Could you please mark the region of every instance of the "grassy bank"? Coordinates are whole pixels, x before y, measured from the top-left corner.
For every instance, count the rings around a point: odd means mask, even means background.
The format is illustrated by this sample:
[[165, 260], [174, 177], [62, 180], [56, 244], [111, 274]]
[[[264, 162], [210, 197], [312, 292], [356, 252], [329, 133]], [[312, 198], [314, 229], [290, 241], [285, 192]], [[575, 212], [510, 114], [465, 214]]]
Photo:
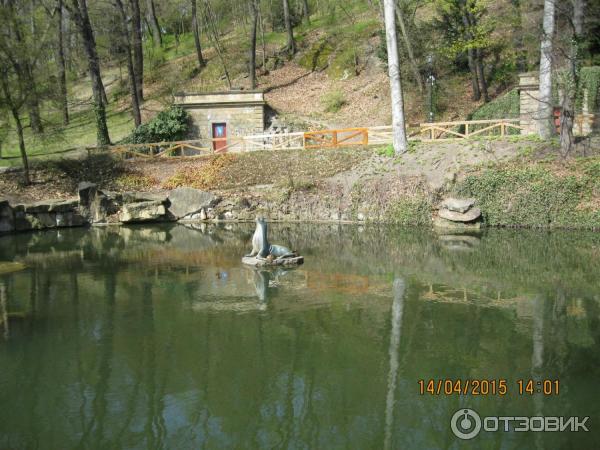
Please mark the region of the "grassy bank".
[[0, 193], [14, 201], [28, 201], [76, 195], [77, 184], [82, 181], [94, 181], [103, 189], [122, 191], [157, 191], [186, 186], [217, 193], [232, 205], [252, 205], [247, 212], [262, 210], [277, 213], [284, 211], [295, 220], [348, 220], [392, 223], [404, 226], [430, 226], [440, 200], [449, 196], [472, 197], [476, 199], [486, 225], [498, 227], [565, 228], [600, 229], [600, 156], [559, 158], [552, 144], [539, 141], [510, 138], [485, 142], [417, 144], [406, 154], [397, 158], [381, 149], [369, 148], [269, 151], [221, 155], [182, 161], [175, 159], [120, 161], [104, 155], [78, 160], [43, 161], [33, 171], [34, 185], [20, 186], [18, 173], [5, 174], [0, 179]]

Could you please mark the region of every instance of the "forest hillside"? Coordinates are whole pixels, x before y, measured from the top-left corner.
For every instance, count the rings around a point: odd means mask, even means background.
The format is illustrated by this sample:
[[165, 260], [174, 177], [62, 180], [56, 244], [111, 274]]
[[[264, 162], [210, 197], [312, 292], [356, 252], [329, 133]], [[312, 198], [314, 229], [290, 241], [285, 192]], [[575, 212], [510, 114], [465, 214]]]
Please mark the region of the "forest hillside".
[[[5, 73], [5, 85], [12, 93], [12, 101], [20, 100], [19, 113], [27, 154], [43, 156], [97, 144], [98, 138], [94, 85], [101, 84], [108, 139], [114, 143], [128, 136], [138, 123], [148, 121], [171, 104], [174, 93], [258, 88], [264, 90], [271, 109], [292, 129], [385, 125], [391, 123], [387, 58], [380, 3], [376, 0], [231, 0], [119, 1], [38, 0], [5, 2], [2, 20], [11, 31], [4, 39], [1, 60], [19, 67], [22, 73]], [[516, 109], [514, 91], [520, 72], [536, 69], [539, 62], [539, 43], [543, 2], [536, 0], [403, 0], [397, 2], [401, 67], [408, 122], [467, 119], [485, 103], [484, 117], [505, 116]], [[0, 165], [18, 165], [19, 138], [6, 94], [0, 108]], [[598, 47], [598, 6], [589, 1], [586, 28], [587, 38], [584, 59], [594, 65], [594, 46]], [[87, 24], [94, 37], [100, 79], [90, 78], [88, 47], [80, 32]], [[136, 107], [131, 95], [132, 89], [137, 91]], [[250, 76], [249, 64], [253, 62], [255, 76]], [[466, 29], [462, 21], [466, 16], [471, 23]]]

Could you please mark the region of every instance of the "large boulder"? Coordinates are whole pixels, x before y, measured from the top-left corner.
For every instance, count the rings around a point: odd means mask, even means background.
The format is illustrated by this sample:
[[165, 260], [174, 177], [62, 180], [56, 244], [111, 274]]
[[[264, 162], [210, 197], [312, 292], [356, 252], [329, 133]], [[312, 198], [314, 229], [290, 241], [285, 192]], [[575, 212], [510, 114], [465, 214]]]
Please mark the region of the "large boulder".
[[15, 224], [14, 213], [12, 208], [7, 200], [0, 199], [0, 233], [5, 233], [13, 231], [15, 228]]
[[122, 204], [143, 202], [150, 201], [156, 201], [167, 202], [168, 198], [168, 194], [165, 192], [125, 192], [121, 194]]
[[148, 222], [153, 221], [161, 221], [166, 219], [166, 209], [162, 201], [158, 200], [150, 201], [125, 204], [122, 209], [119, 215], [119, 220], [124, 223]]
[[481, 210], [478, 208], [473, 208], [463, 213], [454, 211], [446, 209], [440, 209], [438, 213], [441, 218], [454, 222], [473, 222], [481, 217]]
[[121, 201], [119, 194], [115, 194], [99, 190], [95, 184], [87, 182], [83, 182], [78, 185], [79, 199], [79, 206], [80, 212], [84, 219], [91, 223], [103, 223], [107, 222], [110, 216], [114, 216], [119, 210]]
[[96, 184], [84, 181], [79, 183], [78, 188], [79, 202], [81, 207], [89, 207], [95, 197], [97, 192], [97, 188]]
[[218, 197], [211, 193], [188, 187], [181, 187], [173, 190], [169, 193], [168, 198], [170, 202], [169, 211], [176, 219], [185, 218], [190, 218], [194, 215], [213, 206], [219, 201]]
[[464, 213], [473, 207], [475, 203], [475, 199], [467, 199], [447, 198], [442, 202], [440, 206], [440, 210], [445, 209], [451, 211], [460, 213]]
[[76, 211], [79, 205], [79, 199], [75, 197], [65, 200], [58, 200], [49, 202], [49, 207], [48, 212], [60, 213], [71, 212]]
[[435, 217], [433, 220], [433, 225], [438, 229], [458, 231], [478, 231], [481, 227], [481, 222], [458, 222], [450, 220], [445, 219], [441, 217]]

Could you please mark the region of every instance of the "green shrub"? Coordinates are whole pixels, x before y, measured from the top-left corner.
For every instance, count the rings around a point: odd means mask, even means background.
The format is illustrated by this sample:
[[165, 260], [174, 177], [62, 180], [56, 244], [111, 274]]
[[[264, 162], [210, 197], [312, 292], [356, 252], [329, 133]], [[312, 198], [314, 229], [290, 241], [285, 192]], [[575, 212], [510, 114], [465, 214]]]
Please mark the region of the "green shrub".
[[386, 221], [390, 223], [406, 226], [431, 226], [432, 208], [432, 204], [430, 199], [423, 194], [412, 197], [402, 198], [393, 204], [388, 211]]
[[339, 111], [346, 103], [343, 93], [337, 90], [329, 93], [324, 96], [322, 100], [323, 105], [326, 112], [334, 113]]
[[540, 166], [500, 168], [491, 168], [475, 174], [468, 175], [457, 187], [458, 195], [476, 198], [485, 222], [489, 225], [494, 226], [557, 227], [569, 227], [600, 228], [600, 210], [594, 206], [593, 198], [597, 183], [595, 179], [595, 166], [590, 164], [586, 174], [586, 168], [576, 174], [561, 174]]
[[158, 142], [175, 141], [184, 139], [188, 131], [189, 127], [188, 121], [189, 117], [186, 111], [180, 107], [176, 106], [172, 106], [162, 111], [152, 120], [139, 126], [127, 137], [120, 142], [125, 143], [130, 143], [134, 144]]
[[507, 119], [508, 118], [519, 118], [520, 108], [520, 104], [519, 93], [517, 89], [513, 89], [507, 93], [497, 98], [490, 102], [483, 105], [475, 111], [469, 116], [469, 120]]

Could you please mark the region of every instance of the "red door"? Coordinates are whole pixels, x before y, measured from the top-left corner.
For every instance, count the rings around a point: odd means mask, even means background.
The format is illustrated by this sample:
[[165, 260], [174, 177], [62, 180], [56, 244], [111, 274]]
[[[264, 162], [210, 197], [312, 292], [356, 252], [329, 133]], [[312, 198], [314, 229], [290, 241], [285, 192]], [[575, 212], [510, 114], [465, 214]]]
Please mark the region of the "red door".
[[227, 130], [226, 123], [213, 123], [212, 128], [213, 148], [215, 152], [219, 152], [226, 151], [227, 143]]

